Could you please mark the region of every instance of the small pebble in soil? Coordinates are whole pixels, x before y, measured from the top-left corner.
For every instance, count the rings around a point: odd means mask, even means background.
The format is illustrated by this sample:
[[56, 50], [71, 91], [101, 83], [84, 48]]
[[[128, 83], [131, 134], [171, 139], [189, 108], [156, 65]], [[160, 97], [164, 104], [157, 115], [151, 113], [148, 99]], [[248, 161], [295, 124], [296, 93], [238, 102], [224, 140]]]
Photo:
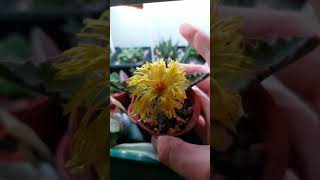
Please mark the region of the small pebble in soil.
[[168, 133], [168, 134], [172, 134], [176, 132], [177, 131], [173, 128], [169, 128]]
[[187, 112], [186, 110], [186, 115], [189, 116], [191, 116], [193, 112], [193, 111], [192, 107], [188, 107]]
[[187, 121], [178, 116], [176, 118], [176, 124], [181, 125], [182, 124], [186, 124], [187, 122]]
[[174, 128], [177, 132], [181, 131], [181, 128], [177, 125], [176, 124]]
[[190, 117], [192, 114], [193, 113], [192, 104], [190, 101], [191, 100], [186, 100], [183, 106], [180, 110], [177, 110], [177, 114], [183, 118]]
[[187, 118], [183, 119], [178, 116], [176, 119], [177, 121], [176, 125], [178, 125], [179, 129], [184, 129], [189, 121], [190, 119], [191, 118]]

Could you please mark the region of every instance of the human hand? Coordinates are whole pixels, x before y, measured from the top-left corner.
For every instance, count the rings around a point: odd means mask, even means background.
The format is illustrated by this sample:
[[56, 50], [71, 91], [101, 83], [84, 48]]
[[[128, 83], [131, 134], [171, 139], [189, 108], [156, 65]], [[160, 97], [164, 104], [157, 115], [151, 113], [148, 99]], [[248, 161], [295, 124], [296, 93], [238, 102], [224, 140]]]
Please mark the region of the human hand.
[[[318, 153], [320, 150], [320, 145], [318, 142], [320, 126], [319, 118], [320, 110], [320, 84], [318, 82], [320, 64], [319, 60], [320, 48], [293, 64], [288, 66], [272, 77], [263, 82], [262, 85], [257, 86], [249, 91], [247, 97], [251, 105], [251, 110], [257, 114], [256, 118], [262, 126], [260, 131], [264, 131], [264, 150], [266, 153], [266, 159], [262, 179], [294, 179], [294, 177], [288, 175], [289, 172], [294, 173], [297, 179], [318, 179], [320, 176], [320, 157]], [[220, 16], [242, 16], [245, 22], [243, 33], [246, 38], [261, 38], [299, 36], [309, 36], [318, 34], [320, 31], [319, 24], [315, 21], [299, 12], [287, 12], [269, 11], [219, 7]]]
[[[207, 79], [197, 85], [199, 86], [192, 88], [200, 99], [202, 112], [197, 123], [195, 130], [202, 140], [205, 145], [196, 145], [185, 142], [178, 138], [170, 136], [152, 136], [152, 143], [157, 151], [159, 160], [164, 164], [177, 173], [187, 179], [204, 180], [210, 179], [210, 148], [209, 144], [210, 136], [210, 102], [209, 98], [210, 88], [210, 83], [209, 79]], [[180, 28], [180, 32], [184, 37], [198, 52], [206, 60], [209, 65], [210, 63], [210, 38], [206, 34], [194, 27], [188, 24], [183, 24]], [[187, 73], [204, 72], [210, 72], [209, 66], [203, 65], [196, 65], [180, 64], [186, 68]]]

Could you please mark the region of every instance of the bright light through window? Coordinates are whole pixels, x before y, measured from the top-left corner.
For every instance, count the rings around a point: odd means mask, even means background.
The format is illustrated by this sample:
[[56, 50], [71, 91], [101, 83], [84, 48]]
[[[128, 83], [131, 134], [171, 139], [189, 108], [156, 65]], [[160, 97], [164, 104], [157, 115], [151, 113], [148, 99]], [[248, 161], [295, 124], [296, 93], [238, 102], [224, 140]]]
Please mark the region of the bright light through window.
[[209, 34], [210, 28], [210, 0], [186, 0], [182, 1], [163, 2], [155, 3], [145, 3], [143, 9], [133, 8], [135, 7], [121, 6], [111, 7], [111, 34], [113, 41], [113, 45], [117, 47], [138, 47], [149, 46], [153, 47], [157, 42], [171, 38], [173, 42], [177, 42], [184, 47], [187, 43], [179, 33], [179, 27], [181, 24], [186, 22], [200, 28]]

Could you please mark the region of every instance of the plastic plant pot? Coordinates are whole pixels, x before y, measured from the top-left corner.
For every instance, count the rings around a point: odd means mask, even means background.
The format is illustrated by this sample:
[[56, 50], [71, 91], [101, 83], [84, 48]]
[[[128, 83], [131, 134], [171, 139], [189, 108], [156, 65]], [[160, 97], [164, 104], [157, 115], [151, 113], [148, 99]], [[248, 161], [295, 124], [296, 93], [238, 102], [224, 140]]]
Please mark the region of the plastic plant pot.
[[156, 132], [151, 129], [144, 124], [140, 119], [140, 118], [131, 114], [132, 110], [132, 106], [135, 99], [134, 96], [131, 100], [131, 103], [128, 108], [128, 113], [129, 119], [135, 123], [140, 127], [151, 135], [162, 135], [179, 136], [184, 135], [191, 131], [195, 126], [200, 114], [200, 101], [195, 92], [191, 89], [192, 90], [187, 91], [187, 98], [190, 98], [192, 102], [192, 106], [193, 112], [190, 120], [187, 124], [185, 128], [183, 130], [171, 133], [170, 132], [163, 134], [158, 133], [160, 132]]

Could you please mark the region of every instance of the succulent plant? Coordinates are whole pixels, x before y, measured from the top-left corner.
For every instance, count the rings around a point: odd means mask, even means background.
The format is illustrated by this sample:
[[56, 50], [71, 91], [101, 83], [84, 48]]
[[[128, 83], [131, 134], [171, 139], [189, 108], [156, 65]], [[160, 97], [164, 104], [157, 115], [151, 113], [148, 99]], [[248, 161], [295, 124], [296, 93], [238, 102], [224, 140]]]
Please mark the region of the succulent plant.
[[116, 65], [121, 64], [121, 65], [134, 64], [138, 64], [142, 63], [145, 59], [145, 55], [144, 54], [143, 49], [139, 48], [125, 48], [127, 49], [122, 49], [118, 56], [117, 57], [117, 61], [115, 63]]
[[194, 48], [190, 45], [188, 45], [185, 50], [182, 57], [178, 60], [181, 63], [186, 63], [190, 62], [190, 60], [194, 59], [198, 59], [200, 55], [199, 54], [196, 50], [195, 48]]
[[174, 44], [173, 43], [171, 39], [170, 39], [166, 41], [164, 40], [160, 41], [156, 47], [154, 48], [154, 52], [157, 57], [157, 58], [168, 59], [177, 59], [177, 57], [178, 43]]

